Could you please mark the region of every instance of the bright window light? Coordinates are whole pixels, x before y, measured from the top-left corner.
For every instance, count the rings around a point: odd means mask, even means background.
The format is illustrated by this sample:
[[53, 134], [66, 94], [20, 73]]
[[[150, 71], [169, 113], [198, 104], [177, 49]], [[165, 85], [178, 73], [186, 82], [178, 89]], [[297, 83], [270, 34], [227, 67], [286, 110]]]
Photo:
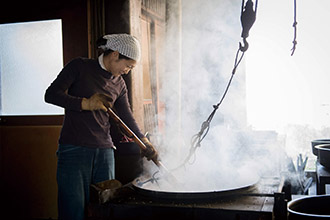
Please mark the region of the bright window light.
[[247, 98], [248, 122], [253, 128], [261, 130], [272, 130], [281, 131], [290, 125], [307, 126], [316, 129], [321, 129], [330, 126], [330, 97], [328, 89], [330, 78], [328, 63], [330, 46], [329, 42], [330, 30], [327, 26], [330, 22], [330, 16], [327, 10], [330, 6], [330, 0], [320, 0], [315, 2], [307, 1], [297, 1], [297, 44], [295, 54], [291, 56], [292, 43], [294, 34], [293, 23], [293, 1], [278, 0], [276, 1], [259, 1], [257, 19], [251, 30], [249, 39], [250, 47], [246, 56], [247, 84]]
[[63, 67], [62, 28], [61, 20], [52, 20], [22, 23], [0, 24], [0, 115], [40, 115], [63, 114], [64, 110], [53, 105], [46, 104], [44, 101], [44, 92]]

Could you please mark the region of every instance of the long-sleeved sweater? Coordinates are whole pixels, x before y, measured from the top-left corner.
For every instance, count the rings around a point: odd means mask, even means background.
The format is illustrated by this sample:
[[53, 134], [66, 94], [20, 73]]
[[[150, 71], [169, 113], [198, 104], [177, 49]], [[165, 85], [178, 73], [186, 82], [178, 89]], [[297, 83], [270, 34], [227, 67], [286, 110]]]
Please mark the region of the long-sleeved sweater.
[[106, 148], [113, 147], [113, 143], [110, 134], [109, 114], [101, 110], [93, 111], [85, 111], [81, 109], [81, 104], [82, 98], [88, 98], [97, 93], [102, 93], [112, 97], [113, 101], [112, 105], [115, 109], [118, 115], [133, 132], [140, 138], [143, 136], [132, 114], [128, 100], [126, 84], [121, 76], [117, 77], [113, 77], [111, 73], [103, 69], [97, 60], [82, 58], [76, 58], [67, 64], [47, 89], [45, 95], [45, 102], [53, 104], [65, 108], [65, 116], [59, 140], [59, 144], [69, 144], [81, 146]]

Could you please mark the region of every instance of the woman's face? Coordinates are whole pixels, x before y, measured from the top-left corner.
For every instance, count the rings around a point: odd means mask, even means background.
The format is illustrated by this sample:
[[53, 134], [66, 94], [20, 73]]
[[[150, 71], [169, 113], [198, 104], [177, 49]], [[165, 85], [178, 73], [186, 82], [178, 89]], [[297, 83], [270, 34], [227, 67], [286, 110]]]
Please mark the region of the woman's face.
[[104, 64], [107, 70], [112, 73], [112, 75], [116, 76], [116, 77], [124, 74], [128, 74], [130, 70], [131, 70], [136, 66], [136, 62], [135, 60], [119, 59], [119, 53], [117, 51], [110, 53], [108, 56], [104, 57]]

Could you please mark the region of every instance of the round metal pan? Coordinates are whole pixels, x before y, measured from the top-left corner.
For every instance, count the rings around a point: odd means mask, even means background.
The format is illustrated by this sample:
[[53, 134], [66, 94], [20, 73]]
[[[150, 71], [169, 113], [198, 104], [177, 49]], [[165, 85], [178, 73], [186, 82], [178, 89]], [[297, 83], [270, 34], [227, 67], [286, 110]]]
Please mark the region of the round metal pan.
[[330, 139], [319, 139], [311, 141], [312, 151], [312, 153], [316, 156], [318, 156], [318, 149], [316, 147], [317, 145], [326, 144], [330, 144]]
[[315, 146], [315, 150], [316, 148], [318, 152], [318, 159], [320, 164], [324, 166], [328, 169], [330, 169], [330, 144], [323, 144]]
[[[188, 200], [206, 200], [204, 199], [210, 200], [228, 196], [238, 195], [243, 193], [247, 193], [253, 190], [256, 186], [259, 181], [259, 176], [255, 175], [255, 177], [251, 178], [240, 185], [239, 186], [235, 185], [236, 186], [231, 188], [229, 187], [217, 190], [193, 191], [166, 191], [161, 189], [157, 190], [148, 188], [143, 184], [149, 178], [143, 176], [135, 179], [132, 183], [133, 187], [136, 191], [142, 195], [158, 199], [162, 199], [181, 200], [185, 201]], [[235, 179], [232, 181], [235, 182]], [[166, 180], [161, 180], [164, 181]]]
[[330, 195], [317, 195], [313, 196], [309, 196], [298, 198], [289, 202], [288, 205], [288, 219], [290, 220], [294, 220], [298, 219], [300, 220], [307, 219], [305, 220], [318, 219], [330, 219], [330, 211], [329, 207], [330, 199]]

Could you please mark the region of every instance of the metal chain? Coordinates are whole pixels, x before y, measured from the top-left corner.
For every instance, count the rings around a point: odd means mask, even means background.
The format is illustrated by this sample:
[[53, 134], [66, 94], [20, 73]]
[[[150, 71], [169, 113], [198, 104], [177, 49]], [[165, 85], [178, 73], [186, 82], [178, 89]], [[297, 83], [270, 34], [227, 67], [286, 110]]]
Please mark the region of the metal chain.
[[292, 57], [296, 49], [297, 42], [296, 37], [297, 39], [297, 25], [296, 16], [297, 12], [296, 14], [297, 9], [296, 4], [296, 0], [294, 0], [294, 21], [293, 25], [294, 31], [294, 38], [292, 44], [293, 42], [293, 46], [291, 50], [292, 52], [291, 51], [291, 55]]
[[[195, 152], [197, 148], [201, 146], [201, 143], [205, 137], [208, 133], [210, 128], [210, 124], [216, 112], [223, 101], [228, 91], [232, 81], [234, 75], [235, 75], [237, 68], [241, 61], [245, 53], [245, 51], [241, 51], [239, 47], [236, 54], [234, 67], [232, 71], [232, 73], [226, 88], [219, 102], [215, 105], [213, 105], [213, 110], [207, 119], [207, 120], [202, 123], [200, 131], [192, 137], [190, 150], [188, 155], [185, 159], [182, 164], [172, 170], [176, 170], [180, 168], [185, 166], [189, 161], [191, 164], [195, 161], [191, 162], [190, 162], [191, 156], [195, 156]], [[240, 58], [239, 55], [240, 51], [242, 52]]]
[[[249, 35], [249, 31], [255, 21], [256, 17], [257, 8], [258, 0], [256, 0], [255, 4], [255, 8], [253, 10], [253, 4], [252, 0], [247, 0], [246, 5], [244, 0], [242, 0], [241, 15], [242, 31], [242, 35], [244, 46], [239, 42], [239, 48], [237, 51], [235, 59], [234, 66], [232, 73], [226, 88], [219, 102], [215, 105], [213, 105], [213, 110], [207, 119], [207, 120], [202, 123], [201, 127], [199, 132], [192, 137], [190, 150], [188, 155], [183, 162], [177, 167], [172, 170], [176, 170], [180, 168], [185, 166], [190, 160], [193, 155], [195, 156], [196, 149], [201, 146], [201, 143], [208, 133], [210, 128], [210, 124], [215, 114], [219, 107], [222, 103], [227, 93], [232, 81], [234, 75], [235, 75], [237, 68], [249, 46], [246, 39]], [[239, 55], [241, 51], [241, 57]], [[195, 160], [191, 162], [192, 164]]]

